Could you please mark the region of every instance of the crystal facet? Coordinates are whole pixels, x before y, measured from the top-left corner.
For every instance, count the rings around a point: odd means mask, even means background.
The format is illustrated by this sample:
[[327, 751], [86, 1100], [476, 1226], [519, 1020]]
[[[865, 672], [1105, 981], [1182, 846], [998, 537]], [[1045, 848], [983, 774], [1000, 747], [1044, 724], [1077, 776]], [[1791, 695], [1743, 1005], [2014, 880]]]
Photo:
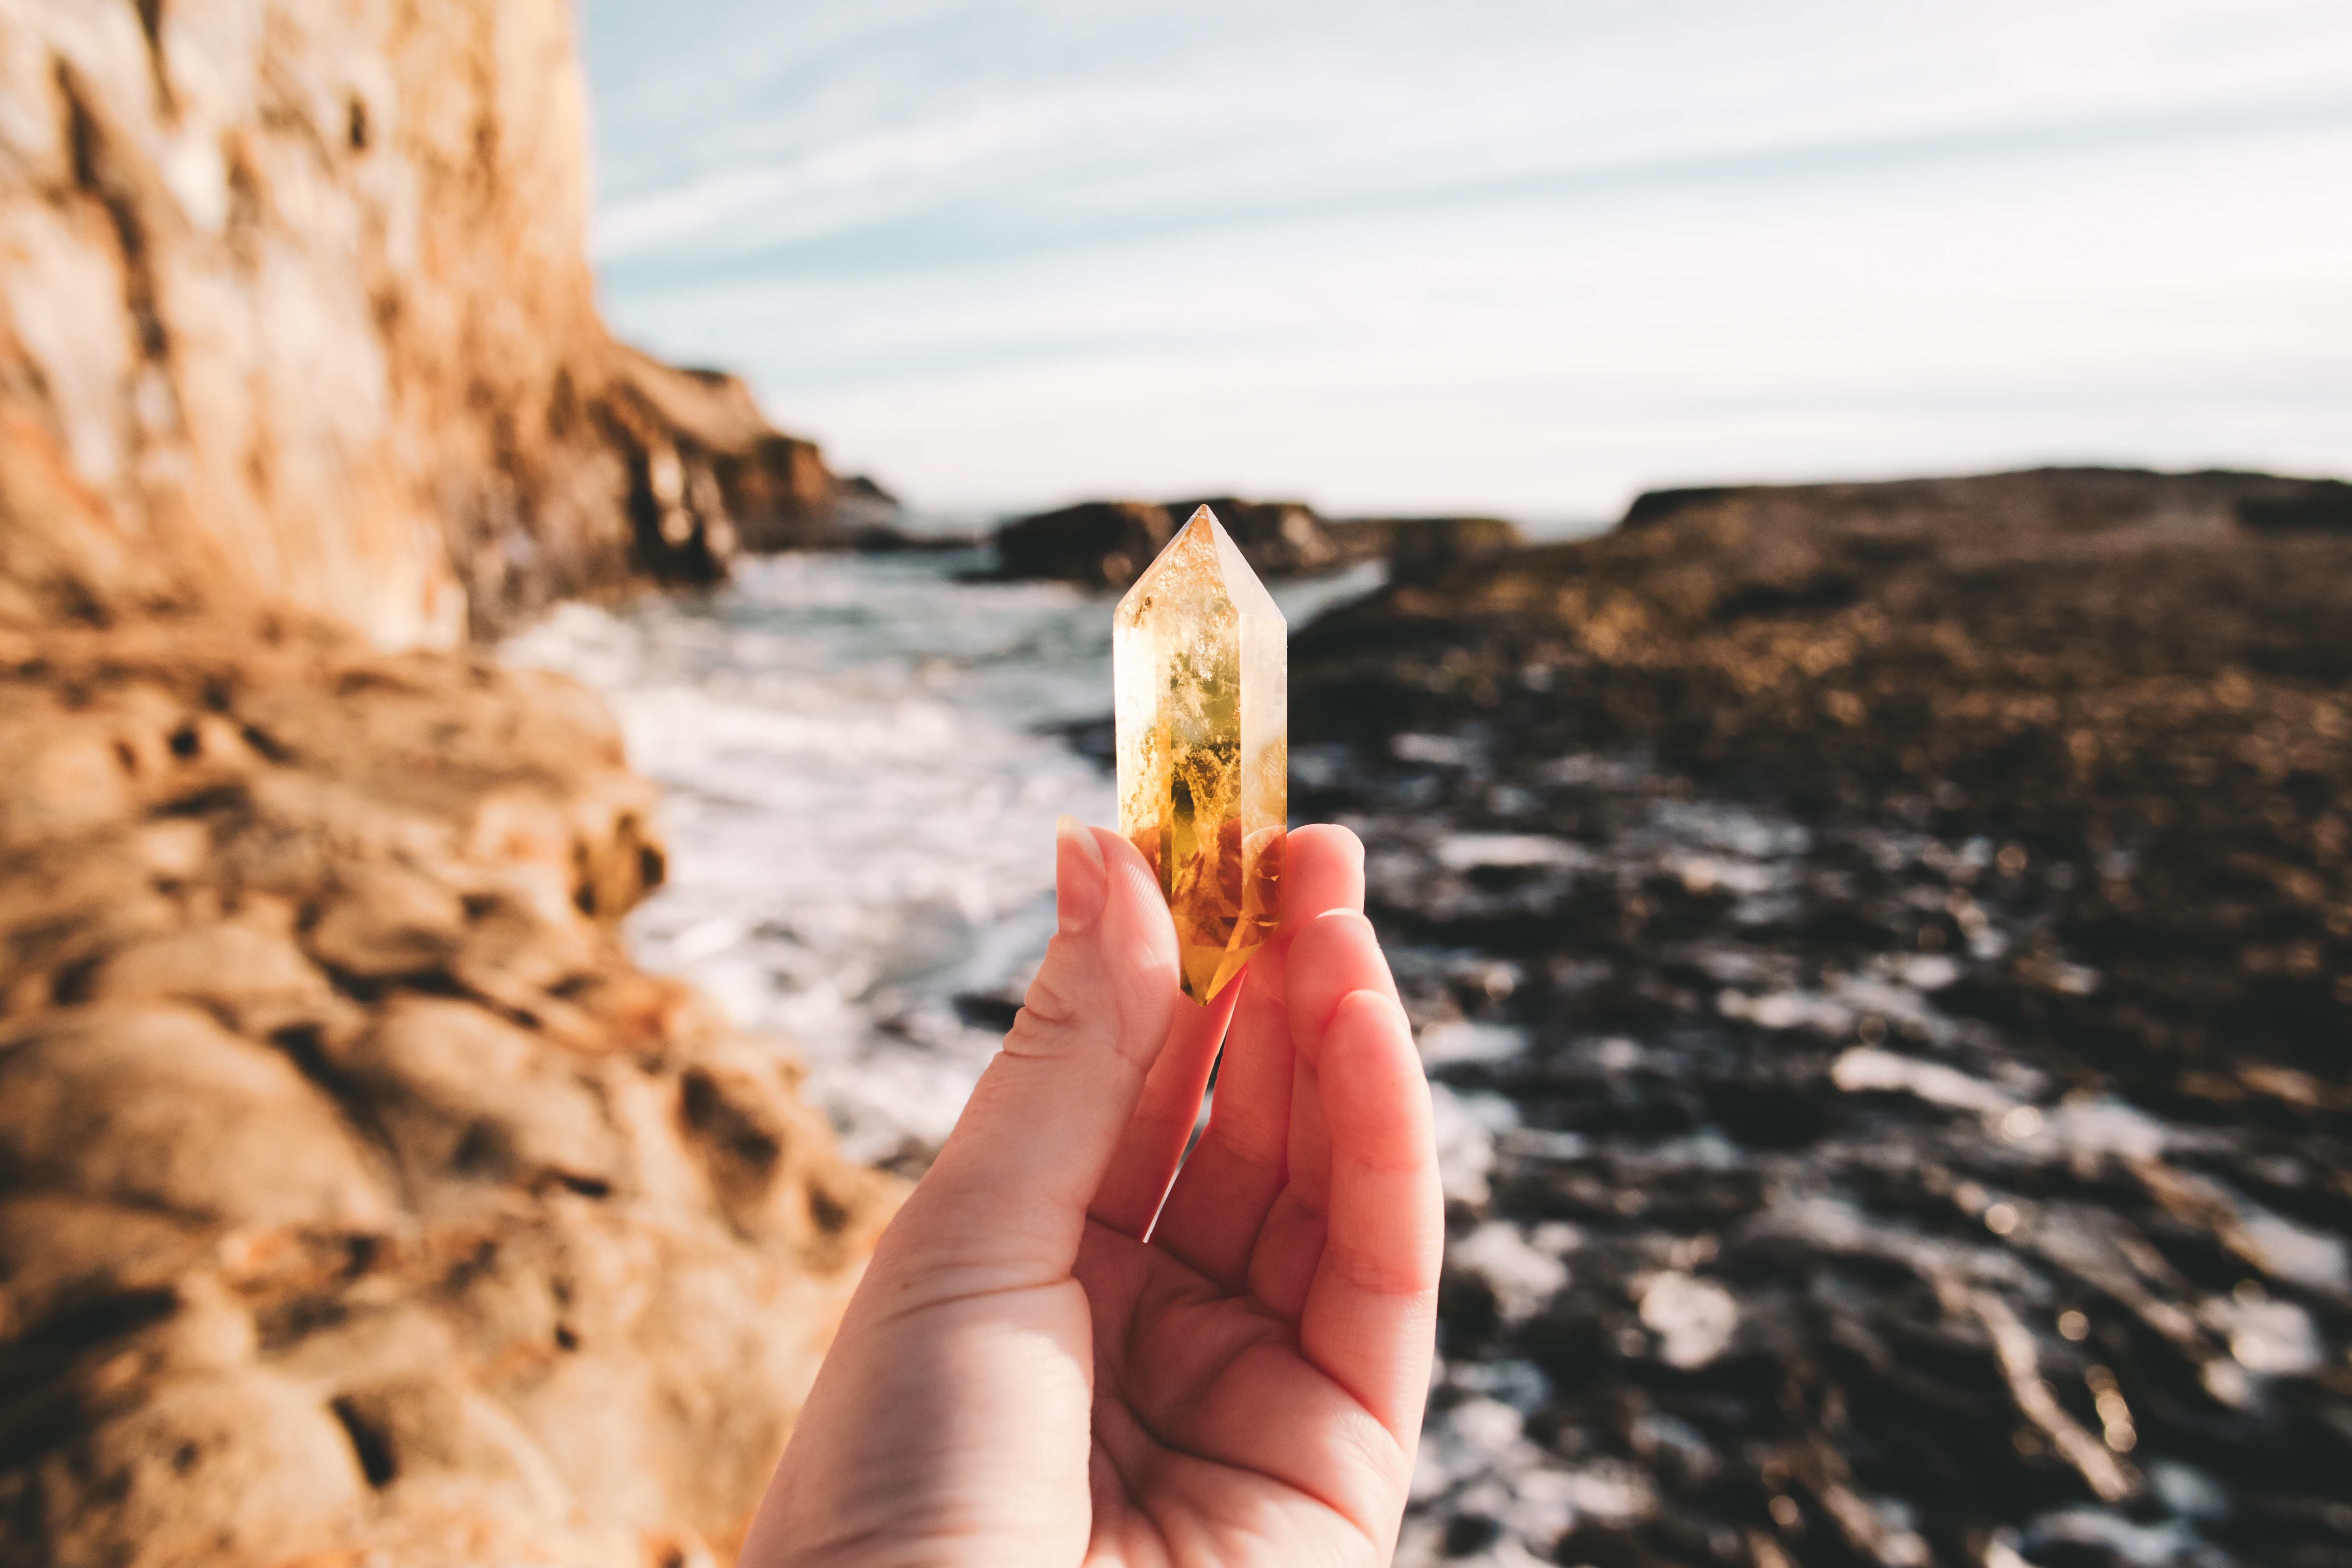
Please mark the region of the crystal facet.
[[1120, 830], [1155, 868], [1176, 925], [1185, 994], [1204, 1004], [1225, 987], [1265, 941], [1278, 920], [1287, 803], [1286, 624], [1273, 600], [1209, 508], [1202, 506], [1120, 602], [1114, 616], [1114, 658]]

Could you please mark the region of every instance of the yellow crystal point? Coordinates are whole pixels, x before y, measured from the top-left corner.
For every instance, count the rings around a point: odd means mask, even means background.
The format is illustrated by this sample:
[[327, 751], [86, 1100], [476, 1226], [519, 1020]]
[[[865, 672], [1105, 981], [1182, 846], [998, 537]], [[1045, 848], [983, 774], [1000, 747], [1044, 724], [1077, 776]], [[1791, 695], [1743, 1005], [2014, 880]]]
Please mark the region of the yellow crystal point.
[[1120, 602], [1114, 615], [1114, 659], [1120, 830], [1155, 868], [1177, 928], [1184, 994], [1204, 1004], [1224, 988], [1264, 943], [1279, 920], [1287, 791], [1286, 624], [1266, 591], [1207, 505], [1201, 507]]

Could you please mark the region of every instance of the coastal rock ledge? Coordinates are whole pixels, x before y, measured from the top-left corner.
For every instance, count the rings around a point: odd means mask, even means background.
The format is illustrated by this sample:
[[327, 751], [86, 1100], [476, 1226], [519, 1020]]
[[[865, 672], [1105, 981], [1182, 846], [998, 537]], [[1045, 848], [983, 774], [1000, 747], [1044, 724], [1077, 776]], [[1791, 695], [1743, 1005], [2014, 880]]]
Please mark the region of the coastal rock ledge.
[[841, 1160], [778, 1051], [734, 1034], [687, 989], [629, 966], [614, 922], [663, 873], [649, 799], [599, 700], [570, 681], [445, 653], [372, 654], [341, 631], [159, 618], [111, 628], [0, 624], [0, 1563], [11, 1564], [689, 1564], [728, 1561], [898, 1185]]

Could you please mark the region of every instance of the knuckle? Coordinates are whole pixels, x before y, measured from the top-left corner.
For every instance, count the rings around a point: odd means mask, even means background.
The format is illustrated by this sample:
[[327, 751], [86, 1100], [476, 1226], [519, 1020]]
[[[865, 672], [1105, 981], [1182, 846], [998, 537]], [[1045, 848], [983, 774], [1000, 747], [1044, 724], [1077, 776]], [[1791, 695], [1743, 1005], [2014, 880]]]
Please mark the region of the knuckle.
[[1075, 1000], [1045, 975], [1041, 974], [1028, 988], [1004, 1043], [1004, 1050], [1016, 1055], [1050, 1055], [1055, 1044], [1077, 1026], [1083, 1014]]

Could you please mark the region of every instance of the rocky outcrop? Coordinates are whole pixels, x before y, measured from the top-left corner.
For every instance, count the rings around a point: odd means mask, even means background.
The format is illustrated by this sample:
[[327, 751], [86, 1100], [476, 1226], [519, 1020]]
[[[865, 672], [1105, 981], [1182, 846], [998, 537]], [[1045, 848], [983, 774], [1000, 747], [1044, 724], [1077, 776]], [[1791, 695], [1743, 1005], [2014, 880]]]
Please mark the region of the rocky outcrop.
[[1292, 576], [1345, 564], [1343, 548], [1311, 509], [1297, 502], [1256, 502], [1223, 497], [1160, 503], [1129, 500], [1093, 501], [1008, 521], [997, 532], [998, 578], [1009, 580], [1044, 579], [1063, 581], [1091, 588], [1122, 589], [1133, 583], [1199, 506], [1209, 505], [1256, 572], [1266, 577]]
[[1344, 542], [1358, 530], [1377, 539], [1389, 562], [1391, 578], [1409, 581], [1424, 573], [1466, 563], [1492, 560], [1521, 546], [1525, 542], [1516, 526], [1503, 519], [1473, 516], [1381, 520], [1345, 522], [1332, 525]]
[[1267, 579], [1307, 575], [1386, 556], [1401, 570], [1415, 570], [1442, 562], [1486, 558], [1520, 542], [1515, 527], [1498, 519], [1475, 518], [1326, 520], [1303, 503], [1216, 497], [1157, 503], [1130, 500], [1097, 500], [1010, 521], [994, 536], [999, 561], [993, 576], [1002, 580], [1057, 580], [1096, 589], [1124, 589], [1139, 577], [1185, 520], [1204, 504], [1215, 513], [1255, 571]]
[[723, 1560], [772, 1462], [894, 1187], [834, 1156], [830, 1130], [796, 1099], [789, 1059], [730, 1030], [693, 993], [627, 964], [614, 923], [664, 872], [649, 786], [627, 771], [602, 704], [571, 682], [446, 654], [372, 655], [337, 632], [154, 616], [105, 630], [67, 624], [0, 638], [0, 1563], [74, 1564], [280, 1563], [681, 1564]]
[[598, 319], [583, 246], [587, 204], [583, 102], [568, 7], [559, 0], [483, 0], [420, 8], [377, 2], [324, 9], [272, 0], [28, 0], [0, 9], [0, 575], [19, 608], [93, 619], [153, 605], [278, 601], [334, 615], [387, 647], [491, 633], [552, 598], [636, 579], [703, 580], [721, 573], [738, 548], [839, 542], [831, 478], [813, 446], [774, 433], [733, 377], [668, 369], [614, 343]]
[[1140, 501], [1091, 501], [1011, 521], [1000, 528], [995, 537], [999, 577], [1005, 580], [1057, 580], [1089, 587], [1123, 588], [1133, 582], [1172, 537], [1175, 524], [1167, 507]]
[[1392, 948], [1433, 1081], [1452, 1204], [1437, 1384], [1400, 1562], [1695, 1563], [2322, 1563], [2340, 1554], [2352, 1422], [2352, 541], [2312, 504], [2291, 527], [2265, 509], [2343, 494], [2328, 482], [2071, 471], [1883, 485], [1748, 489], [1645, 500], [1617, 532], [1403, 575], [1293, 634], [1293, 810], [1364, 834], [1370, 913]]
[[1631, 503], [1621, 527], [1633, 531], [1691, 515], [1740, 511], [1789, 518], [1800, 527], [1934, 529], [1938, 526], [1987, 531], [2008, 548], [2021, 536], [2044, 540], [2137, 529], [2158, 531], [2175, 537], [2226, 537], [2235, 527], [2284, 531], [2352, 527], [2352, 483], [2222, 470], [2171, 474], [2135, 469], [2056, 468], [1967, 478], [1786, 486], [1706, 487], [1648, 491]]
[[1255, 571], [1266, 577], [1296, 576], [1338, 568], [1349, 559], [1325, 522], [1311, 508], [1295, 501], [1253, 501], [1229, 496], [1185, 500], [1167, 503], [1171, 520], [1180, 525], [1204, 504], [1213, 511]]

